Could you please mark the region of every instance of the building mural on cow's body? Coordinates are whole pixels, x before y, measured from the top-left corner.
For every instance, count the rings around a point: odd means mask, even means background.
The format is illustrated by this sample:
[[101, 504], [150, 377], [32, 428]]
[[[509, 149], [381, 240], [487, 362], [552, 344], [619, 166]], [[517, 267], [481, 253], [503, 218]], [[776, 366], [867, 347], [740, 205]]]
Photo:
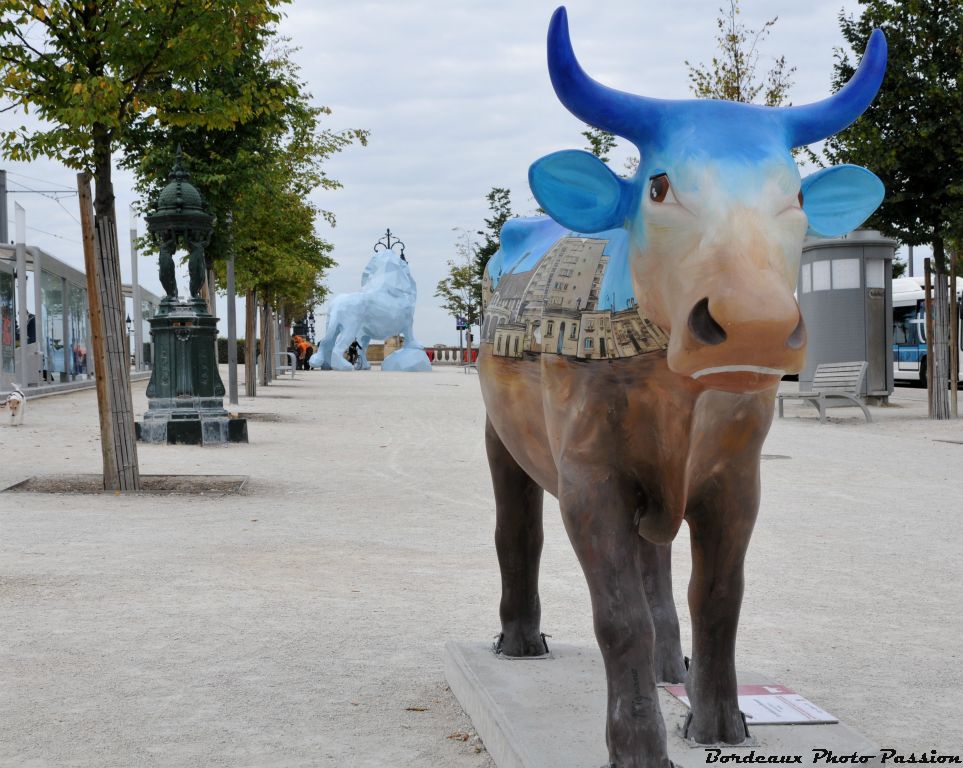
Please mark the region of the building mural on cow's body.
[[[638, 313], [636, 298], [623, 290], [618, 291], [610, 275], [624, 273], [628, 252], [625, 231], [620, 229], [594, 234], [573, 233], [558, 225], [544, 228], [543, 233], [548, 236], [523, 254], [512, 254], [503, 249], [492, 258], [486, 271], [486, 309], [481, 341], [491, 343], [493, 355], [518, 358], [526, 354], [554, 353], [587, 360], [624, 358], [666, 348], [668, 339], [664, 331]], [[505, 225], [510, 240], [512, 228], [523, 228], [541, 223], [539, 219], [516, 219]]]

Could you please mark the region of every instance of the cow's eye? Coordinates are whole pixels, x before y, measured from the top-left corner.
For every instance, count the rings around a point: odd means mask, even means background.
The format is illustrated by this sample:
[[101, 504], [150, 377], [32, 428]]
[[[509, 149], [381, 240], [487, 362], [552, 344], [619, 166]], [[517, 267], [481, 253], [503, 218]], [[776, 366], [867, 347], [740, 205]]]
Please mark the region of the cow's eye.
[[665, 201], [670, 189], [669, 181], [666, 174], [661, 174], [650, 179], [650, 185], [649, 196], [652, 201], [658, 203]]
[[798, 203], [800, 208], [802, 208], [804, 204], [804, 196], [802, 191], [800, 191], [798, 195]]

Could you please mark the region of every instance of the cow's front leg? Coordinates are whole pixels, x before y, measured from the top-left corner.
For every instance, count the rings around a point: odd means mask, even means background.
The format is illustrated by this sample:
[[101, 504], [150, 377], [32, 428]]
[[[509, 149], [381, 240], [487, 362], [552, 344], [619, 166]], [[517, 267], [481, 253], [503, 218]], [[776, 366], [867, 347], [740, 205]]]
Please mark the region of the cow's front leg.
[[644, 588], [655, 631], [655, 669], [657, 681], [661, 683], [680, 683], [685, 680], [686, 672], [681, 645], [679, 621], [672, 590], [671, 561], [671, 544], [654, 544], [639, 537]]
[[596, 476], [565, 467], [561, 470], [559, 500], [566, 528], [587, 580], [592, 602], [595, 631], [605, 666], [608, 689], [606, 737], [611, 765], [620, 768], [669, 768], [665, 730], [657, 694], [655, 665], [655, 631], [647, 603], [643, 581], [641, 540], [633, 524], [635, 495], [629, 485], [605, 476], [609, 470], [600, 470]]
[[486, 421], [486, 445], [496, 504], [496, 522], [495, 541], [501, 575], [502, 593], [500, 607], [501, 633], [495, 645], [496, 652], [513, 657], [539, 656], [545, 654], [547, 650], [540, 628], [540, 602], [538, 592], [539, 565], [544, 536], [542, 512], [543, 490], [521, 468], [501, 441], [490, 421]]
[[712, 484], [707, 493], [693, 504], [687, 514], [690, 531], [692, 558], [692, 572], [688, 595], [693, 633], [693, 652], [686, 684], [692, 707], [686, 735], [700, 743], [741, 743], [747, 736], [745, 722], [738, 708], [735, 662], [735, 643], [744, 585], [743, 565], [759, 504], [758, 458], [753, 466], [735, 468]]

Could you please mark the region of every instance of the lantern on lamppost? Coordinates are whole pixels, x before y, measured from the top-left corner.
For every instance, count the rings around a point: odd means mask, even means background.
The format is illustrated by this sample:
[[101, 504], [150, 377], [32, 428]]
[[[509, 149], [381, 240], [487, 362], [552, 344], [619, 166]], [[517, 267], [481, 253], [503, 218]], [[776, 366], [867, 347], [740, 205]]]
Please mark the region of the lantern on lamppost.
[[[213, 232], [214, 218], [184, 166], [181, 151], [178, 146], [174, 167], [151, 212], [146, 217], [148, 231], [159, 250], [160, 279], [166, 294], [150, 323], [156, 358], [147, 390], [148, 411], [137, 425], [138, 439], [153, 443], [221, 444], [228, 442], [247, 442], [246, 420], [231, 418], [223, 406], [225, 390], [218, 371], [216, 350], [217, 320], [210, 312], [202, 293], [206, 279], [205, 248]], [[188, 251], [190, 298], [178, 297], [173, 257], [180, 246]]]
[[389, 250], [393, 250], [396, 246], [400, 246], [399, 256], [403, 261], [407, 262], [405, 255], [405, 244], [392, 234], [388, 227], [385, 236], [378, 240], [373, 249], [375, 253], [382, 249]]

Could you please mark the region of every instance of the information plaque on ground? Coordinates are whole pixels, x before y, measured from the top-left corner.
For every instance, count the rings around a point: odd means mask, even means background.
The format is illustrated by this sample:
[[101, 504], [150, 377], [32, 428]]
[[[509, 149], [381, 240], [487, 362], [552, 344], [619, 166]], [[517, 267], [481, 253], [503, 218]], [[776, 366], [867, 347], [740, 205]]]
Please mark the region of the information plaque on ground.
[[[746, 716], [749, 725], [783, 725], [826, 724], [839, 723], [838, 719], [804, 697], [782, 685], [776, 683], [761, 685], [738, 685], [737, 692], [740, 711]], [[689, 701], [685, 687], [681, 685], [668, 685], [663, 688], [688, 707]]]

